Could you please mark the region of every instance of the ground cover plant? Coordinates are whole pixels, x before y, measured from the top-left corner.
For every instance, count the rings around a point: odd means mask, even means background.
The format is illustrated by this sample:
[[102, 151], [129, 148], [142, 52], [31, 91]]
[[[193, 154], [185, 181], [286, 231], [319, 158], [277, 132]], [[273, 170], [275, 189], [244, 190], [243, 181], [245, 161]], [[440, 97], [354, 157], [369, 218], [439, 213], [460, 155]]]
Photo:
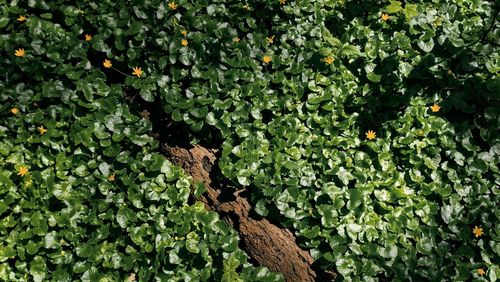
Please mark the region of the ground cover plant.
[[[162, 281], [212, 280], [235, 281], [239, 279], [277, 281], [280, 277], [263, 268], [253, 268], [247, 262], [247, 257], [238, 247], [238, 235], [213, 212], [208, 212], [201, 202], [187, 203], [191, 192], [196, 196], [203, 192], [202, 186], [192, 191], [190, 178], [156, 151], [157, 142], [150, 136], [151, 122], [143, 117], [131, 114], [119, 88], [106, 86], [102, 73], [93, 72], [88, 76], [80, 77], [67, 87], [55, 75], [51, 81], [28, 84], [18, 83], [14, 89], [5, 89], [0, 96], [2, 103], [2, 119], [0, 125], [1, 193], [0, 213], [2, 217], [0, 224], [0, 279], [4, 281], [120, 281], [146, 281], [156, 278]], [[235, 272], [238, 267], [244, 269], [239, 275]]]
[[[128, 94], [149, 102], [160, 101], [165, 112], [202, 138], [221, 144], [219, 168], [225, 177], [248, 188], [257, 214], [278, 220], [297, 235], [299, 244], [311, 252], [322, 268], [336, 271], [346, 281], [408, 280], [495, 281], [500, 274], [499, 216], [500, 108], [498, 4], [491, 1], [347, 1], [323, 0], [229, 1], [29, 1], [0, 2], [1, 90], [1, 171], [3, 196], [0, 235], [7, 239], [0, 246], [0, 277], [22, 280], [28, 273], [41, 281], [49, 266], [60, 279], [72, 280], [71, 272], [113, 280], [134, 274], [144, 278], [159, 275], [198, 279], [281, 279], [269, 271], [246, 264], [246, 255], [236, 247], [238, 236], [201, 205], [187, 203], [189, 195], [200, 195], [183, 173], [155, 152], [156, 142], [149, 135], [151, 123], [130, 113], [123, 99]], [[108, 228], [128, 231], [110, 244], [101, 241], [113, 231]], [[69, 254], [62, 239], [75, 241], [74, 254]], [[84, 213], [83, 227], [70, 215]], [[168, 224], [160, 221], [164, 214], [175, 214]], [[148, 253], [154, 251], [158, 257], [151, 266]], [[94, 257], [91, 248], [99, 248], [104, 254]], [[26, 231], [33, 221], [33, 231]]]
[[19, 20], [15, 24], [23, 24], [23, 31], [1, 39], [2, 48], [28, 40], [33, 46], [38, 45], [40, 55], [25, 47], [2, 58], [2, 71], [6, 78], [1, 82], [0, 105], [0, 281], [149, 281], [154, 278], [163, 281], [212, 280], [231, 281], [280, 281], [281, 277], [262, 267], [254, 267], [248, 263], [246, 254], [238, 248], [238, 235], [213, 212], [207, 211], [202, 203], [193, 200], [203, 192], [202, 186], [192, 187], [190, 177], [155, 151], [159, 143], [151, 137], [151, 123], [147, 118], [131, 113], [125, 101], [123, 89], [118, 85], [107, 85], [104, 73], [98, 69], [90, 69], [85, 49], [74, 47], [84, 44], [70, 32], [48, 21], [31, 16], [29, 21]]
[[[253, 268], [247, 262], [247, 257], [238, 247], [238, 235], [213, 212], [208, 212], [201, 202], [187, 203], [191, 192], [196, 196], [203, 192], [202, 186], [192, 192], [190, 177], [155, 151], [158, 142], [150, 136], [151, 121], [130, 113], [119, 87], [106, 87], [102, 74], [95, 72], [74, 82], [74, 88], [63, 86], [63, 82], [55, 77], [50, 81], [26, 84], [18, 83], [14, 89], [6, 89], [0, 96], [2, 103], [2, 120], [0, 124], [1, 193], [0, 213], [2, 217], [0, 224], [0, 279], [4, 281], [69, 281], [78, 280], [87, 281], [150, 280], [154, 277], [163, 281], [212, 280], [235, 281], [241, 279], [249, 280], [278, 281], [280, 277], [263, 268]], [[239, 267], [244, 270], [238, 275], [235, 271]], [[83, 90], [89, 84], [97, 87]]]

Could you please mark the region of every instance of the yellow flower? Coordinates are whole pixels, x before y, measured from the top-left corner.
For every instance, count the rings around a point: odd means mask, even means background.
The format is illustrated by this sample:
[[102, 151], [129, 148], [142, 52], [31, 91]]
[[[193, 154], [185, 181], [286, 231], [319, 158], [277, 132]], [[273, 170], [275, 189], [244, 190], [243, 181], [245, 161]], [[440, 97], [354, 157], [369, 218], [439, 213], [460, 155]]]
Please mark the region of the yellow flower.
[[326, 57], [322, 60], [327, 64], [330, 65], [336, 60], [332, 57], [330, 56]]
[[250, 7], [247, 2], [244, 6], [243, 4], [243, 8], [247, 10], [250, 10]]
[[188, 32], [186, 31], [188, 30], [182, 30], [181, 33], [182, 35], [186, 36]]
[[14, 109], [13, 107], [10, 111], [13, 115], [17, 115], [19, 113], [19, 109], [18, 109], [14, 107]]
[[279, 3], [283, 5], [286, 3], [286, 0], [279, 0]]
[[381, 18], [383, 21], [387, 21], [389, 19], [389, 15], [387, 13], [383, 13], [381, 17]]
[[112, 64], [110, 60], [106, 59], [105, 59], [103, 63], [103, 66], [106, 68], [111, 68], [112, 66]]
[[21, 175], [19, 176], [24, 177], [25, 174], [28, 173], [28, 168], [24, 166], [20, 166], [22, 167], [19, 167], [18, 174], [16, 175]]
[[274, 41], [274, 37], [276, 36], [272, 35], [274, 36], [268, 37], [265, 39], [267, 40], [269, 44], [273, 44]]
[[15, 51], [15, 56], [20, 57], [24, 57], [25, 55], [25, 50], [24, 48], [20, 48], [16, 50]]
[[182, 39], [181, 43], [183, 46], [187, 46], [188, 45], [188, 41], [186, 39]]
[[486, 273], [482, 268], [478, 268], [477, 271], [478, 275], [480, 276], [484, 276]]
[[61, 256], [65, 256], [65, 252], [63, 249], [60, 253]]
[[85, 34], [85, 39], [87, 42], [92, 40], [92, 36], [88, 34]]
[[241, 39], [239, 37], [236, 37], [233, 39], [235, 43], [236, 41], [237, 43], [240, 42]]
[[263, 57], [263, 62], [266, 63], [268, 63], [272, 61], [272, 58], [270, 56], [266, 55]]
[[168, 5], [169, 8], [173, 10], [176, 10], [177, 8], [177, 4], [174, 2], [169, 2]]
[[113, 172], [113, 174], [108, 176], [107, 179], [109, 181], [114, 181], [115, 179], [115, 175]]
[[370, 140], [372, 140], [376, 138], [376, 133], [374, 131], [370, 130], [369, 130], [364, 134], [366, 134], [366, 138]]
[[23, 22], [27, 20], [27, 18], [25, 16], [21, 15], [16, 19], [20, 22]]
[[474, 234], [476, 238], [481, 236], [485, 233], [483, 233], [483, 229], [476, 226], [473, 229], [473, 234]]
[[136, 77], [140, 77], [141, 76], [143, 72], [141, 68], [139, 67], [134, 67], [133, 69], [133, 73], [131, 74], [138, 76]]
[[435, 104], [432, 106], [430, 106], [430, 107], [433, 113], [434, 112], [439, 112], [439, 111], [441, 107], [439, 105]]
[[44, 134], [48, 131], [43, 125], [37, 128], [37, 129], [42, 136]]

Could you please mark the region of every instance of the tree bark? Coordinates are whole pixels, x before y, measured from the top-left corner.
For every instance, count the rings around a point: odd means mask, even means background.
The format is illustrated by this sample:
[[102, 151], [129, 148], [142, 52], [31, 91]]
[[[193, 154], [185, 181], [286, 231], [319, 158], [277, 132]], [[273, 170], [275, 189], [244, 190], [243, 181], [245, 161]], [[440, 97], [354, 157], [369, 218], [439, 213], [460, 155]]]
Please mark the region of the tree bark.
[[222, 187], [214, 187], [210, 177], [210, 171], [216, 160], [213, 150], [197, 145], [189, 149], [164, 145], [164, 151], [172, 162], [183, 167], [186, 172], [193, 177], [195, 182], [203, 182], [207, 190], [201, 199], [208, 208], [215, 211], [239, 232], [243, 247], [250, 256], [261, 265], [266, 267], [272, 271], [280, 273], [285, 277], [286, 281], [301, 282], [319, 281], [321, 275], [321, 281], [333, 281], [336, 273], [330, 272], [319, 275], [310, 267], [314, 260], [308, 252], [300, 248], [296, 243], [294, 235], [287, 229], [278, 227], [266, 219], [255, 219], [250, 216], [251, 206], [247, 199], [241, 195], [242, 190], [235, 191], [230, 197], [224, 196]]

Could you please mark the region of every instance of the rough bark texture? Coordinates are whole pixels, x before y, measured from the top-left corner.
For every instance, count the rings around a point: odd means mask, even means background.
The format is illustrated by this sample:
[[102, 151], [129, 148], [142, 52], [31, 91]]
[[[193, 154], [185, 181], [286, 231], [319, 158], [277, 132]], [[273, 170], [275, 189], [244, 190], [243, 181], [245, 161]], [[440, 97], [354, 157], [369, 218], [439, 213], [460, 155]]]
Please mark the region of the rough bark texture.
[[223, 190], [213, 186], [210, 176], [210, 171], [216, 160], [214, 151], [197, 145], [190, 149], [175, 147], [164, 146], [164, 151], [174, 163], [183, 167], [193, 178], [195, 182], [203, 181], [207, 190], [202, 199], [208, 208], [217, 212], [238, 231], [241, 237], [244, 249], [261, 265], [266, 267], [275, 272], [282, 273], [287, 281], [307, 282], [312, 281], [333, 281], [335, 273], [322, 273], [320, 277], [311, 267], [314, 260], [308, 252], [297, 246], [294, 235], [288, 230], [277, 226], [265, 219], [255, 219], [250, 216], [251, 206], [247, 199], [241, 196], [241, 190], [235, 192], [229, 197], [223, 195]]

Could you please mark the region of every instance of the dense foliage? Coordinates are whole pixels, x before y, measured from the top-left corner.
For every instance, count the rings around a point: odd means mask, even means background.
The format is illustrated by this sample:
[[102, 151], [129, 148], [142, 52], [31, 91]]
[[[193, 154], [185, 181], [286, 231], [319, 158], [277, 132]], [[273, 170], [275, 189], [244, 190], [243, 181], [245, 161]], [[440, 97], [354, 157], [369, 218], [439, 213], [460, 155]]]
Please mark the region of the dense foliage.
[[[192, 187], [190, 177], [155, 151], [158, 144], [151, 136], [151, 123], [147, 118], [132, 114], [125, 102], [123, 88], [118, 85], [108, 85], [104, 73], [98, 69], [93, 69], [86, 59], [88, 50], [81, 48], [84, 43], [71, 32], [53, 23], [30, 14], [28, 21], [3, 26], [17, 31], [1, 37], [2, 55], [1, 72], [7, 74], [0, 84], [0, 281], [149, 281], [154, 278], [163, 281], [219, 280], [224, 281], [281, 281], [281, 277], [261, 267], [256, 268], [247, 263], [247, 255], [238, 248], [238, 235], [213, 212], [208, 212], [202, 203], [192, 201], [204, 191], [204, 187], [199, 185]], [[25, 56], [14, 57], [10, 46], [25, 46]]]
[[63, 86], [63, 81], [57, 79], [30, 85], [29, 89], [21, 82], [13, 89], [6, 89], [0, 94], [2, 119], [0, 123], [0, 216], [0, 279], [6, 281], [41, 281], [45, 279], [56, 281], [97, 281], [140, 280], [148, 281], [155, 277], [162, 281], [213, 280], [234, 281], [239, 279], [236, 269], [243, 264], [241, 279], [274, 281], [280, 278], [263, 268], [254, 268], [246, 263], [247, 257], [238, 247], [238, 236], [213, 212], [208, 212], [201, 202], [188, 204], [189, 195], [199, 196], [205, 189], [199, 185], [192, 191], [190, 178], [155, 151], [158, 142], [149, 136], [152, 122], [130, 113], [119, 87], [108, 87], [98, 72], [92, 73], [73, 82], [77, 85]]
[[[309, 249], [322, 268], [337, 270], [345, 280], [445, 280], [496, 279], [500, 274], [500, 213], [498, 208], [500, 179], [500, 104], [498, 8], [494, 1], [350, 1], [346, 0], [206, 1], [99, 1], [31, 0], [2, 3], [0, 22], [1, 73], [8, 74], [2, 84], [2, 115], [7, 116], [9, 108], [16, 106], [26, 115], [20, 122], [18, 115], [2, 120], [4, 139], [4, 174], [11, 188], [30, 178], [41, 185], [50, 178], [42, 173], [50, 166], [60, 183], [49, 187], [63, 191], [53, 197], [69, 206], [58, 212], [73, 213], [85, 205], [99, 210], [101, 205], [75, 192], [74, 181], [84, 181], [89, 175], [105, 184], [99, 191], [119, 211], [126, 194], [106, 195], [112, 188], [104, 172], [125, 170], [123, 187], [141, 187], [140, 194], [149, 197], [145, 183], [164, 183], [160, 202], [147, 212], [149, 217], [187, 201], [188, 185], [180, 187], [184, 194], [169, 195], [168, 183], [184, 179], [180, 173], [173, 179], [151, 168], [147, 161], [158, 162], [147, 145], [124, 159], [118, 157], [126, 141], [142, 146], [151, 142], [144, 128], [135, 124], [122, 133], [122, 111], [111, 102], [100, 105], [93, 100], [94, 93], [138, 93], [146, 102], [161, 99], [164, 109], [174, 119], [211, 138], [222, 137], [220, 168], [225, 176], [249, 188], [258, 214], [279, 219], [299, 236], [300, 244]], [[32, 106], [34, 92], [46, 102], [61, 99], [72, 111], [52, 110], [52, 124]], [[150, 248], [161, 225], [143, 235], [137, 245]], [[21, 178], [14, 176], [20, 165], [36, 167], [40, 174]], [[183, 215], [206, 218], [208, 213], [190, 205]], [[112, 158], [118, 167], [101, 168], [97, 156]], [[41, 137], [32, 137], [40, 123], [50, 130]], [[146, 222], [137, 212], [131, 234]], [[220, 232], [236, 240], [229, 230], [204, 228], [204, 232]], [[47, 147], [50, 153], [36, 153], [38, 143]], [[15, 204], [8, 204], [2, 209], [15, 214]], [[76, 135], [61, 135], [58, 125]], [[110, 214], [102, 220], [118, 220], [118, 214]], [[59, 162], [68, 172], [57, 175]], [[206, 238], [211, 253], [219, 250]], [[50, 193], [40, 195], [47, 207]], [[213, 225], [200, 219], [200, 228]], [[201, 238], [195, 226], [188, 229]], [[113, 131], [120, 126], [117, 141]], [[15, 269], [4, 262], [4, 269]], [[75, 159], [67, 165], [64, 158]], [[83, 108], [93, 113], [89, 118]]]

